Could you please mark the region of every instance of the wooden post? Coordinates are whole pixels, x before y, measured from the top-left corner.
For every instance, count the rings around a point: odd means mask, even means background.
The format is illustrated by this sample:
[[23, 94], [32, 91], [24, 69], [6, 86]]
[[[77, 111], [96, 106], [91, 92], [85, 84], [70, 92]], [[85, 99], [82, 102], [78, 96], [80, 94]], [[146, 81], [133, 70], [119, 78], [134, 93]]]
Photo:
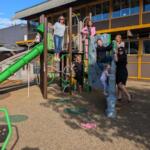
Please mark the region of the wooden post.
[[47, 65], [48, 56], [47, 41], [47, 36], [48, 28], [47, 17], [45, 17], [44, 20], [44, 26], [45, 30], [44, 35], [44, 61], [43, 65], [45, 65], [43, 67], [44, 71], [43, 69], [44, 75], [44, 79], [43, 83], [44, 81], [43, 86], [44, 86], [43, 89], [43, 96], [46, 100], [47, 98], [47, 83], [48, 85], [47, 76], [47, 69], [48, 63]]
[[72, 9], [70, 6], [69, 11], [69, 64], [70, 68], [69, 66], [70, 70], [70, 94], [72, 94], [72, 90], [71, 89], [72, 85], [71, 80], [72, 82]]
[[[43, 95], [43, 63], [44, 61], [43, 56], [43, 52], [40, 56], [40, 87], [42, 95]], [[44, 15], [41, 15], [40, 18], [40, 24], [43, 23], [44, 23]]]
[[47, 58], [48, 54], [47, 49], [47, 17], [46, 19], [45, 15], [42, 15], [40, 18], [40, 23], [44, 23], [45, 32], [44, 33], [43, 40], [44, 46], [44, 50], [40, 57], [40, 64], [41, 68], [40, 73], [40, 86], [42, 94], [44, 99], [47, 99]]

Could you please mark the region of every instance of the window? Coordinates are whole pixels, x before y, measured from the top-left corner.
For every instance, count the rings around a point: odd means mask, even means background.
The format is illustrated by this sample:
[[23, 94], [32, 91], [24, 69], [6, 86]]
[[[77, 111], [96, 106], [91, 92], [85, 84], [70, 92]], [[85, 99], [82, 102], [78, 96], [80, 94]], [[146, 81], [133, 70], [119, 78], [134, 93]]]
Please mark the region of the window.
[[101, 3], [90, 7], [89, 9], [89, 13], [90, 11], [92, 14], [92, 18], [93, 22], [96, 22], [104, 20], [108, 20], [109, 18], [109, 2], [107, 1], [102, 3]]
[[127, 49], [127, 53], [130, 54], [138, 54], [138, 41], [136, 40], [134, 41], [127, 41], [125, 44], [125, 48]]
[[124, 16], [129, 16], [129, 9], [130, 11], [129, 2], [131, 1], [127, 0], [121, 0], [121, 14], [119, 15]]
[[133, 14], [137, 14], [139, 11], [139, 0], [131, 0], [131, 4], [130, 13]]
[[143, 43], [143, 53], [146, 54], [150, 54], [150, 39], [148, 40], [144, 40]]
[[115, 18], [119, 17], [128, 16], [130, 15], [139, 13], [139, 0], [115, 0], [111, 1], [113, 2], [113, 10], [112, 17]]
[[104, 2], [102, 5], [102, 11], [103, 17], [102, 15], [103, 20], [107, 20], [109, 17], [109, 2]]
[[113, 11], [112, 16], [113, 18], [120, 17], [120, 1], [118, 0], [114, 0], [112, 1], [113, 5]]
[[143, 10], [146, 11], [150, 11], [150, 0], [143, 0]]

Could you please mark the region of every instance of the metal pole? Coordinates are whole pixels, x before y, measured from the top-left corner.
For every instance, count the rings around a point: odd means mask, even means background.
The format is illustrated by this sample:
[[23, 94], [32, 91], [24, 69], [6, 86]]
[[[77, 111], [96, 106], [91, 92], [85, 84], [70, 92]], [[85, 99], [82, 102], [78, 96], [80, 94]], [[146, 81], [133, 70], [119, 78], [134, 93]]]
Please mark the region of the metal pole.
[[69, 69], [70, 73], [70, 94], [72, 94], [72, 90], [71, 89], [72, 85], [71, 80], [72, 82], [72, 7], [70, 7], [69, 10], [69, 62], [70, 68], [69, 66], [70, 70]]
[[[30, 62], [28, 65], [28, 99], [30, 96], [30, 71], [29, 73], [30, 69], [29, 66], [30, 68]], [[30, 48], [29, 44], [28, 43], [28, 53]]]

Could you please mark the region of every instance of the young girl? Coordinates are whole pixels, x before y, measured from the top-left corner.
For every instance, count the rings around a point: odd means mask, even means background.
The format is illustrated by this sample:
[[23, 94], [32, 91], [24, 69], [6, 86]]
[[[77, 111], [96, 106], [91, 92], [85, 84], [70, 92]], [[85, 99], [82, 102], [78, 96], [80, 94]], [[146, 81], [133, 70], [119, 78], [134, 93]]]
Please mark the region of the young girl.
[[83, 29], [82, 28], [83, 40], [85, 43], [85, 56], [87, 60], [88, 58], [88, 43], [89, 45], [88, 40], [89, 35], [90, 37], [94, 37], [96, 33], [96, 29], [93, 25], [93, 22], [91, 20], [87, 20], [87, 21]]
[[62, 46], [65, 32], [66, 27], [65, 24], [65, 18], [62, 16], [60, 16], [59, 19], [59, 21], [55, 23], [53, 29], [54, 27], [54, 41], [55, 45], [56, 55], [55, 59], [58, 61], [60, 60], [59, 55], [59, 54], [62, 50]]
[[109, 94], [107, 92], [108, 88], [107, 90], [108, 86], [108, 80], [110, 68], [110, 65], [108, 64], [104, 66], [104, 69], [100, 78], [101, 82], [103, 86], [104, 91], [104, 95], [106, 96]]

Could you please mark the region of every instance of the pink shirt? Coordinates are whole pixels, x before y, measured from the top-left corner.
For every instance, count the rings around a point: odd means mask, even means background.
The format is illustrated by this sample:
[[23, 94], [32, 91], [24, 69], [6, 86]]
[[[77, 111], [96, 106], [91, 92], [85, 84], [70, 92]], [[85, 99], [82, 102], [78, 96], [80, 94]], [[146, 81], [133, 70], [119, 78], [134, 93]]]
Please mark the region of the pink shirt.
[[[90, 27], [91, 32], [91, 36], [94, 37], [96, 33], [96, 28], [94, 27]], [[83, 34], [88, 35], [88, 27], [87, 26], [83, 28], [82, 31]]]

